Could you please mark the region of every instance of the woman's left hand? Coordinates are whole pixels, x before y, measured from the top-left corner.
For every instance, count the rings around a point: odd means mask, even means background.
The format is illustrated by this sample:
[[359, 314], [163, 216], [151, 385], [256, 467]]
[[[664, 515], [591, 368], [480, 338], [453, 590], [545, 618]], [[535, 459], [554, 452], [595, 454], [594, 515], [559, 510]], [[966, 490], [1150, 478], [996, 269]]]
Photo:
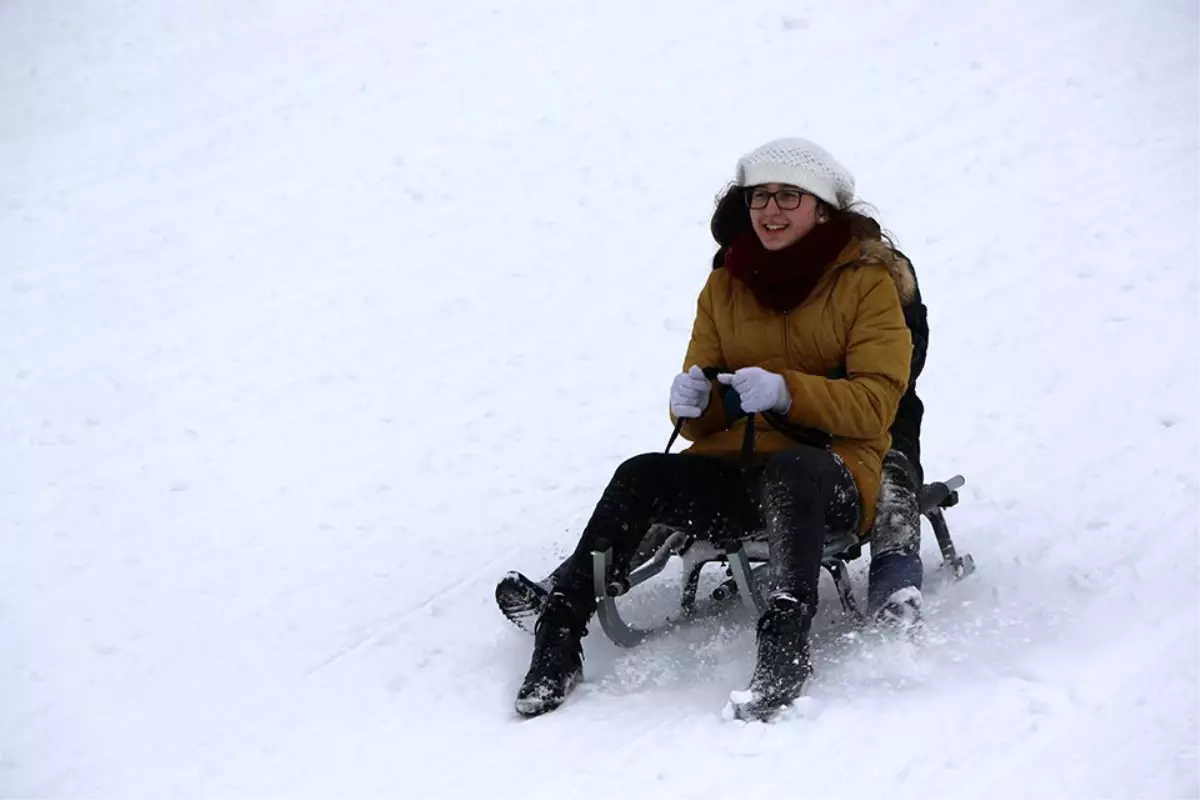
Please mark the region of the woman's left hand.
[[781, 375], [756, 367], [746, 367], [733, 372], [718, 375], [718, 381], [733, 388], [739, 395], [742, 409], [749, 413], [759, 413], [770, 410], [785, 414], [791, 406], [791, 396], [785, 380]]

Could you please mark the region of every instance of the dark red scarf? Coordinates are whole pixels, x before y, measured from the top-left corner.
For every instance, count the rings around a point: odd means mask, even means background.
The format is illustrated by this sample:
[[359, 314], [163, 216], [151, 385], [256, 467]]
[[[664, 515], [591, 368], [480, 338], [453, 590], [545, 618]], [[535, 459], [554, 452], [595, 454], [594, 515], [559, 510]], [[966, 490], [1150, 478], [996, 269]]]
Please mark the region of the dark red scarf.
[[782, 312], [790, 311], [805, 301], [822, 277], [852, 238], [849, 228], [834, 222], [819, 224], [798, 241], [779, 251], [770, 251], [763, 247], [756, 233], [750, 230], [738, 237], [725, 252], [724, 266], [732, 276], [744, 282], [761, 305]]

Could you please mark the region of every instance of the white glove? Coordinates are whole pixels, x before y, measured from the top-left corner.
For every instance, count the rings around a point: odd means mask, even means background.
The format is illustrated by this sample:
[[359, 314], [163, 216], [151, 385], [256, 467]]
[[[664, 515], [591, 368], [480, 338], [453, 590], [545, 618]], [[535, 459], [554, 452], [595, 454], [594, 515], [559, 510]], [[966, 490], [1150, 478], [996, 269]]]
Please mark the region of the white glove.
[[709, 403], [711, 390], [711, 385], [700, 367], [693, 365], [688, 372], [678, 374], [673, 381], [670, 394], [670, 409], [677, 418], [698, 418], [703, 414]]
[[745, 367], [733, 373], [720, 374], [717, 379], [723, 384], [731, 386], [738, 392], [742, 409], [748, 413], [758, 413], [769, 410], [785, 413], [790, 409], [791, 397], [785, 380], [781, 375], [756, 367]]

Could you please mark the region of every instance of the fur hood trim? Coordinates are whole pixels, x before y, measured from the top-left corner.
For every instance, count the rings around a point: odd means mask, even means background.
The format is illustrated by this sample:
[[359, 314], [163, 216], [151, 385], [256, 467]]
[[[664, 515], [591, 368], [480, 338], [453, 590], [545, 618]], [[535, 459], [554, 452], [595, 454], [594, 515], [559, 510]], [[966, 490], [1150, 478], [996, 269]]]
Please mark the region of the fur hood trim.
[[882, 266], [887, 269], [894, 282], [903, 305], [909, 305], [916, 295], [916, 278], [911, 262], [902, 254], [878, 240], [860, 241], [860, 256], [855, 260], [857, 264]]

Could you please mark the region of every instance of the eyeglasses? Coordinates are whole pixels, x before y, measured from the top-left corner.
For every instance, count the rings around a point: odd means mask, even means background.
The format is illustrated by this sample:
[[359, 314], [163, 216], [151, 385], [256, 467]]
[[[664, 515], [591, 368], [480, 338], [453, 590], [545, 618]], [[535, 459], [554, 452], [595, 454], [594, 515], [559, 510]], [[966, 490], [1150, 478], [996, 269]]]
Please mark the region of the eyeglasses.
[[807, 192], [793, 188], [786, 188], [771, 192], [761, 187], [749, 187], [744, 190], [745, 202], [748, 208], [756, 210], [766, 208], [771, 198], [775, 198], [775, 203], [780, 210], [793, 210], [798, 208]]

